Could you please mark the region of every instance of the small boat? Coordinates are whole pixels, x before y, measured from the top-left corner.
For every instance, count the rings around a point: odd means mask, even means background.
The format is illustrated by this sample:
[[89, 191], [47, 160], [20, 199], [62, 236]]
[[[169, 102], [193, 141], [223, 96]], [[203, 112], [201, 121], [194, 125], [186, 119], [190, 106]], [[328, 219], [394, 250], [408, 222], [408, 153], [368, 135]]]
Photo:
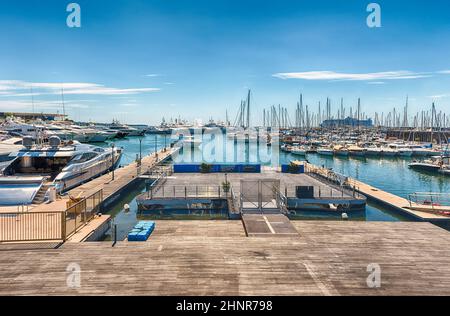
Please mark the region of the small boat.
[[341, 145], [339, 145], [334, 147], [334, 153], [336, 156], [347, 157], [348, 157], [349, 153], [348, 149], [345, 147]]
[[330, 148], [322, 147], [320, 147], [317, 149], [317, 153], [320, 155], [328, 156], [332, 156], [334, 155], [334, 151]]
[[402, 144], [392, 143], [394, 144], [389, 144], [388, 147], [395, 151], [397, 156], [404, 157], [411, 157], [413, 153], [413, 151], [407, 146], [403, 144]]
[[414, 161], [408, 165], [409, 168], [419, 170], [430, 171], [435, 172], [439, 172], [444, 174], [448, 174], [448, 172], [447, 172], [450, 168], [450, 157], [435, 156], [428, 159], [421, 161]]
[[383, 154], [383, 150], [381, 148], [377, 147], [369, 147], [367, 148], [366, 149], [366, 156], [375, 157], [379, 157]]
[[349, 155], [352, 156], [361, 157], [365, 157], [366, 151], [366, 149], [355, 145], [348, 147]]
[[291, 152], [291, 151], [293, 147], [293, 146], [286, 144], [282, 144], [280, 147], [281, 151], [286, 152]]
[[381, 148], [382, 154], [383, 156], [388, 157], [396, 157], [398, 154], [397, 150], [389, 147], [383, 147]]
[[295, 155], [302, 156], [306, 156], [307, 152], [307, 150], [302, 146], [294, 146], [296, 147], [292, 147], [290, 152]]
[[413, 156], [424, 157], [429, 157], [439, 155], [439, 150], [432, 149], [431, 146], [423, 145], [409, 145], [409, 148], [412, 150], [413, 154], [412, 153]]

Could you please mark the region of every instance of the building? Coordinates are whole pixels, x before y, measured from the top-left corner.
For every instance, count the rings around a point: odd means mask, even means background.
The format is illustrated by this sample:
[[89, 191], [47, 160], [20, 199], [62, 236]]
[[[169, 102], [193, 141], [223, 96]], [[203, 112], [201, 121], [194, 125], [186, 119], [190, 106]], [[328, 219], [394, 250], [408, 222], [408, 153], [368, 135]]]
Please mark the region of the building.
[[348, 117], [344, 119], [334, 119], [326, 120], [321, 123], [321, 127], [373, 127], [373, 123], [372, 119], [362, 120], [355, 119], [355, 118]]
[[49, 121], [60, 120], [64, 120], [65, 117], [66, 116], [58, 113], [57, 114], [51, 113], [37, 113], [17, 112], [0, 112], [0, 120], [4, 120], [8, 117], [16, 117], [21, 118], [25, 120], [41, 119], [42, 120]]

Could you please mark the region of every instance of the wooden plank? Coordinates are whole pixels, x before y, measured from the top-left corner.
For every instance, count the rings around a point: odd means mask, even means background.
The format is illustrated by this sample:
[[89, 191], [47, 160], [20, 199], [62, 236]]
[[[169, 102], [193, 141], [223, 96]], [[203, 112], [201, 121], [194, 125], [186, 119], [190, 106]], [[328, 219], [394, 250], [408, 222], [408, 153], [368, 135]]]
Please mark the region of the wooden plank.
[[[209, 237], [202, 235], [204, 228], [200, 229], [197, 236], [193, 236], [195, 225], [189, 228], [188, 236], [181, 233], [185, 228], [177, 229], [174, 223], [171, 229], [177, 230], [172, 234], [168, 228], [164, 233], [151, 237], [149, 242], [137, 243], [120, 242], [113, 249], [110, 242], [64, 244], [60, 249], [3, 251], [0, 257], [0, 294], [5, 295], [72, 295], [76, 294], [91, 295], [101, 294], [112, 295], [369, 295], [450, 295], [450, 234], [446, 231], [428, 223], [405, 223], [295, 221], [291, 223], [303, 234], [287, 238]], [[70, 263], [78, 263], [81, 269], [81, 288], [71, 288], [67, 286], [67, 268]], [[366, 281], [368, 276], [367, 267], [372, 262], [381, 266], [381, 288], [368, 288]], [[211, 224], [207, 231], [211, 232], [218, 223], [205, 221], [203, 225]]]
[[284, 215], [280, 214], [243, 214], [242, 219], [246, 232], [247, 236], [252, 237], [293, 237], [298, 236], [298, 232], [295, 227], [291, 224], [290, 220]]

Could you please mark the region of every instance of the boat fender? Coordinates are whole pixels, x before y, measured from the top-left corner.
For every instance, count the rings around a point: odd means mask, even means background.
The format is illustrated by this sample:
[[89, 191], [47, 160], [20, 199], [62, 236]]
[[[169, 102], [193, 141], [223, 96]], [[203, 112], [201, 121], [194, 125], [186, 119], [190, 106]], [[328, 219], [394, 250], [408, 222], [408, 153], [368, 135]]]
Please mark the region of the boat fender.
[[348, 220], [348, 214], [346, 213], [342, 213], [341, 216], [343, 220]]
[[128, 213], [130, 210], [130, 206], [128, 204], [124, 204], [124, 206], [123, 207], [125, 212]]

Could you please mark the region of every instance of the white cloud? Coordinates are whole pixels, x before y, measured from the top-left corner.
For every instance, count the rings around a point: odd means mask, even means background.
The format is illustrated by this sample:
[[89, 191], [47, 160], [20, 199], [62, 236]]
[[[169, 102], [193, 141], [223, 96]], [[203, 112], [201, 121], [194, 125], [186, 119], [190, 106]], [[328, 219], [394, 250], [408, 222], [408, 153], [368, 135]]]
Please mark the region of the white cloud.
[[421, 78], [429, 77], [430, 75], [408, 71], [390, 71], [386, 72], [364, 73], [340, 73], [332, 71], [311, 71], [309, 72], [301, 72], [279, 73], [273, 74], [274, 77], [282, 79], [292, 79], [315, 80], [334, 80], [359, 81], [382, 80], [416, 79]]
[[[26, 101], [20, 100], [12, 101], [0, 100], [0, 110], [5, 111], [19, 111], [24, 110], [30, 112], [33, 106], [37, 109], [41, 110], [44, 109], [53, 109], [60, 110], [62, 109], [62, 105], [61, 101], [41, 101], [32, 103], [31, 101]], [[84, 104], [83, 101], [65, 101], [65, 108], [89, 108], [89, 104]]]
[[386, 83], [382, 81], [369, 81], [371, 82], [367, 82], [367, 84], [376, 85], [383, 85]]
[[125, 89], [121, 89], [102, 87], [92, 87], [90, 88], [82, 89], [64, 90], [64, 94], [73, 95], [122, 95], [135, 94], [147, 92], [155, 92], [161, 90], [158, 88], [139, 88]]
[[162, 75], [159, 74], [148, 74], [144, 75], [144, 77], [158, 77]]
[[450, 97], [450, 94], [438, 94], [440, 95], [436, 95], [428, 96], [428, 98], [435, 99], [439, 99], [446, 98]]
[[450, 74], [450, 70], [441, 70], [443, 71], [439, 71], [438, 73], [443, 74]]
[[115, 88], [93, 83], [56, 83], [34, 82], [28, 82], [16, 80], [0, 80], [0, 92], [2, 96], [8, 96], [12, 97], [17, 96], [31, 96], [31, 89], [33, 89], [33, 95], [54, 94], [60, 94], [63, 89], [64, 93], [70, 95], [126, 95], [150, 92], [155, 92], [161, 90], [158, 88]]

